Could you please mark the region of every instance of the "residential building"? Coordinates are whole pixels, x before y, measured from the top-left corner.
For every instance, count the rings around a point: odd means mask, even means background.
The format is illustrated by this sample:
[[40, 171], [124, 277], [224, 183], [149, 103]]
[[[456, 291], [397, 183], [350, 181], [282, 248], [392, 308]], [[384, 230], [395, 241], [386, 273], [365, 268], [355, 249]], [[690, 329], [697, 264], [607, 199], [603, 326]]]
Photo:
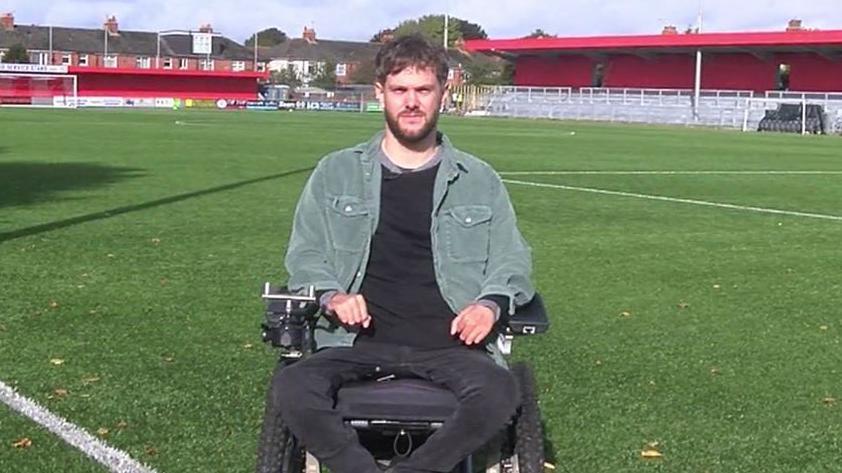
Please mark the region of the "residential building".
[[239, 72], [259, 70], [263, 67], [260, 63], [255, 68], [254, 51], [214, 31], [210, 25], [203, 25], [197, 30], [186, 30], [154, 32], [120, 30], [116, 17], [109, 16], [101, 29], [74, 28], [57, 26], [17, 25], [13, 14], [7, 13], [0, 16], [0, 58], [12, 45], [21, 44], [28, 50], [31, 63], [46, 65], [63, 65], [74, 67], [125, 69], [165, 69]]

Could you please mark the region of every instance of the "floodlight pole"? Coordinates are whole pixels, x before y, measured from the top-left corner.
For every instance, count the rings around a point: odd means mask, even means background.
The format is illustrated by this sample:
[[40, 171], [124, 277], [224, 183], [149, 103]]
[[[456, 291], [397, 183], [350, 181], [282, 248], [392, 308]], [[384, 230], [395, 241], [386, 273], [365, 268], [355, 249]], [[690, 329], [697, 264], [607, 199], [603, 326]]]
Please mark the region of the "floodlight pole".
[[448, 46], [448, 39], [449, 19], [449, 15], [445, 12], [444, 19], [444, 30], [443, 34], [444, 42], [443, 46], [446, 50]]
[[53, 61], [53, 28], [51, 24], [49, 27], [49, 63], [51, 66], [54, 62]]
[[156, 64], [155, 68], [160, 70], [160, 61], [161, 45], [160, 40], [161, 42], [161, 35], [160, 30], [157, 34], [156, 56]]
[[[696, 59], [695, 74], [694, 89], [693, 114], [695, 121], [699, 121], [699, 107], [701, 84], [702, 56], [701, 46], [696, 52]], [[701, 34], [703, 25], [702, 6], [702, 0], [699, 1], [698, 19], [697, 34]]]
[[254, 71], [258, 71], [258, 32], [256, 32], [254, 36], [254, 62], [253, 67]]

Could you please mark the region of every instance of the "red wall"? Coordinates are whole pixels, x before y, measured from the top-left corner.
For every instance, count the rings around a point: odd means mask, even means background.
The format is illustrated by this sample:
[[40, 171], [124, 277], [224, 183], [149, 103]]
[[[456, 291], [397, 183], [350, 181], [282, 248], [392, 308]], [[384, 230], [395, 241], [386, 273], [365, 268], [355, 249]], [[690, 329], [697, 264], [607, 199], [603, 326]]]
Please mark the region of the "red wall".
[[605, 78], [603, 83], [603, 87], [654, 88], [692, 88], [694, 81], [694, 58], [688, 55], [660, 55], [650, 59], [629, 55], [616, 55], [606, 60]]
[[57, 78], [48, 80], [42, 80], [34, 81], [28, 78], [2, 78], [0, 81], [0, 97], [49, 97], [72, 94], [72, 87], [70, 81]]
[[790, 80], [790, 90], [797, 91], [831, 91], [838, 92], [842, 91], [842, 60], [830, 61], [823, 57], [816, 54], [778, 54], [776, 63], [783, 63], [791, 65]]
[[[801, 91], [842, 91], [842, 60], [832, 61], [812, 53], [772, 54], [765, 60], [746, 53], [708, 53], [703, 56], [702, 77], [702, 89], [713, 89], [751, 90], [761, 92], [776, 89], [778, 64], [785, 63], [791, 65], [790, 90]], [[603, 87], [648, 88], [673, 88], [690, 89], [694, 87], [695, 54], [663, 54], [648, 58], [631, 55], [612, 55], [605, 59]], [[515, 85], [591, 87], [594, 61], [587, 56], [537, 57], [519, 57], [516, 63]]]
[[517, 58], [514, 81], [516, 85], [588, 87], [592, 85], [593, 60], [584, 56], [538, 57], [525, 56]]
[[222, 77], [192, 77], [186, 76], [176, 77], [106, 74], [79, 74], [79, 96], [134, 97], [140, 98], [151, 97], [160, 97], [210, 99], [224, 98], [229, 99], [252, 100], [256, 99], [258, 90], [256, 78]]
[[[777, 77], [778, 63], [773, 56], [764, 61], [750, 54], [708, 54], [703, 56], [702, 69], [702, 88], [711, 89], [751, 90], [761, 92], [775, 89], [777, 85]], [[695, 55], [693, 68], [695, 68]]]

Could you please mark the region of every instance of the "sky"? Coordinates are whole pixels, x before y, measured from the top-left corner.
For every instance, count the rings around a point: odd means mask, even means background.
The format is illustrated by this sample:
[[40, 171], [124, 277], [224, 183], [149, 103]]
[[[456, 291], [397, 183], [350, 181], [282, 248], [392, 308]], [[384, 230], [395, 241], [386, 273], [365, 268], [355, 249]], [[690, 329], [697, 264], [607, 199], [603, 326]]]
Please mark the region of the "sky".
[[[219, 33], [241, 42], [260, 29], [276, 27], [293, 37], [300, 37], [305, 26], [315, 28], [318, 38], [367, 42], [378, 30], [396, 26], [400, 21], [428, 14], [449, 14], [481, 25], [492, 40], [525, 36], [537, 28], [561, 36], [574, 36], [659, 33], [664, 25], [671, 24], [682, 30], [697, 23], [700, 0], [445, 0], [428, 0], [424, 2], [409, 2], [381, 0], [116, 0], [0, 0], [0, 12], [13, 12], [17, 24], [31, 24], [99, 28], [107, 15], [116, 15], [121, 29], [152, 31], [175, 29], [196, 29], [207, 22]], [[842, 0], [701, 0], [704, 31], [782, 31], [791, 18], [801, 19], [805, 27], [821, 29], [842, 29]]]

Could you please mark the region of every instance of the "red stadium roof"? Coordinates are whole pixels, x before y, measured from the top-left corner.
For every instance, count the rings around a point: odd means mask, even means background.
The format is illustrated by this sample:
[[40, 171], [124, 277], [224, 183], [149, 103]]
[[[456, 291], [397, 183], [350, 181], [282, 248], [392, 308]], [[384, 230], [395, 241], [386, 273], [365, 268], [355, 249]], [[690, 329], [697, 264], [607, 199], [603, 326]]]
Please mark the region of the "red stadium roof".
[[813, 31], [806, 30], [787, 32], [755, 32], [645, 35], [603, 36], [579, 37], [554, 37], [466, 41], [465, 48], [469, 51], [502, 54], [546, 53], [551, 52], [597, 52], [601, 50], [639, 49], [652, 50], [715, 49], [753, 48], [768, 49], [809, 50], [816, 48], [842, 50], [842, 30]]
[[72, 66], [68, 68], [68, 73], [73, 74], [105, 74], [128, 75], [153, 75], [174, 77], [241, 78], [263, 79], [269, 77], [269, 72], [243, 71], [239, 72], [229, 71], [213, 71], [191, 70], [165, 69], [114, 68]]

